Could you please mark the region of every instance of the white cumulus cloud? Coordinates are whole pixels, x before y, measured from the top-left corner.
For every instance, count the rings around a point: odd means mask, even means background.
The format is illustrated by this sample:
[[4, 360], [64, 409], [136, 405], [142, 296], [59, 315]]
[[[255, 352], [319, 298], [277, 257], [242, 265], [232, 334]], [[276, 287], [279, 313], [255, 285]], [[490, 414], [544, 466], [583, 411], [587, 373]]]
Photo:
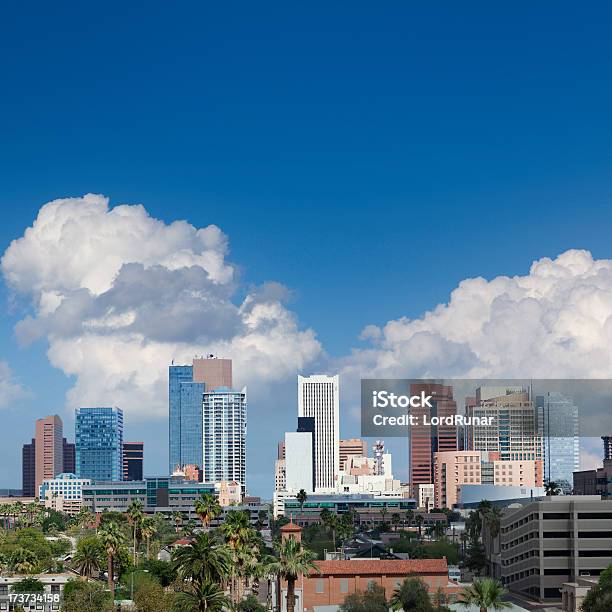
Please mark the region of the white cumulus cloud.
[[6, 361], [0, 360], [0, 408], [8, 408], [13, 402], [30, 397], [32, 393], [22, 385], [15, 377], [9, 365]]
[[170, 362], [188, 363], [195, 354], [214, 353], [234, 359], [237, 384], [249, 384], [254, 391], [301, 370], [320, 356], [322, 349], [312, 330], [301, 330], [294, 314], [285, 307], [286, 289], [274, 282], [251, 290], [241, 302], [234, 300], [239, 283], [234, 265], [227, 261], [228, 239], [215, 224], [199, 229], [182, 220], [167, 224], [150, 216], [141, 205], [122, 205], [111, 208], [106, 197], [89, 194], [83, 197], [54, 200], [43, 206], [32, 226], [8, 247], [0, 262], [5, 280], [12, 291], [31, 300], [31, 313], [16, 325], [17, 336], [24, 344], [43, 337], [49, 343], [48, 355], [52, 364], [76, 380], [68, 395], [68, 405], [120, 405], [133, 417], [164, 417], [167, 412], [167, 368]]
[[440, 305], [416, 319], [403, 318], [390, 321], [381, 327], [368, 325], [360, 337], [369, 342], [367, 348], [354, 351], [339, 364], [346, 376], [396, 377], [535, 378], [612, 378], [612, 260], [597, 260], [586, 250], [568, 250], [554, 259], [544, 258], [533, 263], [528, 274], [510, 277], [500, 276], [493, 279], [473, 278], [462, 281], [452, 292], [448, 303]]

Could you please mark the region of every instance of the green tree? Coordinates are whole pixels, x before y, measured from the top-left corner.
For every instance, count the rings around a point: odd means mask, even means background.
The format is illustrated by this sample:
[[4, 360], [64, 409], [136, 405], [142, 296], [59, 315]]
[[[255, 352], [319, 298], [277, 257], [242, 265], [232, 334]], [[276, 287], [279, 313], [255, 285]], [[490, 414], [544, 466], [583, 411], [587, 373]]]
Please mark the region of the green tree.
[[422, 526], [424, 522], [424, 518], [422, 514], [417, 514], [414, 521], [417, 526], [418, 530], [418, 537], [420, 541], [422, 538]]
[[134, 565], [137, 565], [138, 536], [141, 529], [144, 517], [144, 511], [143, 504], [138, 500], [132, 500], [129, 505], [127, 511], [128, 520], [132, 529], [133, 547], [133, 561]]
[[143, 570], [147, 570], [151, 576], [155, 578], [160, 583], [162, 587], [168, 587], [177, 577], [176, 571], [172, 562], [155, 559], [147, 559], [140, 566]]
[[250, 594], [238, 604], [236, 608], [236, 612], [267, 612], [267, 607], [260, 603], [255, 595]]
[[205, 528], [209, 527], [212, 520], [221, 514], [222, 510], [217, 497], [211, 493], [203, 493], [200, 498], [195, 501], [194, 509], [196, 514], [200, 519]]
[[146, 540], [146, 558], [149, 559], [150, 557], [150, 541], [153, 536], [157, 533], [157, 526], [155, 520], [150, 517], [145, 517], [141, 524], [141, 530], [143, 538]]
[[435, 612], [429, 595], [427, 587], [423, 581], [418, 578], [407, 578], [402, 583], [394, 592], [390, 602], [393, 609], [415, 612]]
[[44, 585], [41, 581], [37, 579], [32, 577], [28, 577], [23, 579], [15, 584], [10, 588], [13, 593], [44, 593]]
[[303, 512], [303, 507], [308, 497], [307, 493], [304, 489], [300, 489], [296, 496], [296, 498], [300, 505], [300, 509], [302, 515]]
[[302, 547], [300, 543], [290, 537], [277, 547], [279, 558], [268, 563], [266, 569], [267, 572], [275, 575], [287, 581], [287, 593], [286, 598], [287, 608], [287, 612], [295, 612], [295, 583], [298, 577], [302, 574], [308, 575], [312, 571], [316, 571], [318, 568], [314, 561], [314, 554], [310, 551]]
[[590, 590], [583, 601], [582, 608], [582, 612], [609, 612], [612, 608], [612, 565], [601, 573], [597, 585]]
[[209, 582], [202, 582], [204, 583], [193, 584], [177, 594], [173, 609], [176, 612], [223, 612], [229, 607], [229, 601], [221, 587], [216, 584]]
[[110, 593], [99, 583], [95, 582], [88, 582], [77, 580], [69, 580], [64, 588], [62, 608], [63, 612], [113, 612], [114, 609], [113, 600]]
[[388, 612], [389, 605], [386, 599], [385, 590], [383, 587], [375, 583], [370, 584], [365, 592], [358, 591], [347, 596], [344, 602], [340, 607], [340, 612]]
[[111, 521], [99, 525], [98, 536], [105, 550], [107, 558], [108, 588], [114, 598], [114, 589], [115, 585], [114, 578], [114, 573], [115, 569], [114, 565], [115, 559], [119, 554], [121, 548], [124, 543], [125, 536], [123, 532], [117, 524]]
[[481, 612], [486, 612], [489, 610], [499, 610], [512, 607], [512, 604], [503, 600], [506, 591], [498, 581], [489, 578], [485, 578], [480, 580], [476, 580], [469, 586], [465, 588], [461, 595], [458, 603], [466, 607], [473, 606], [478, 606]]
[[103, 566], [105, 553], [104, 547], [98, 536], [92, 535], [79, 540], [73, 560], [74, 569], [82, 576], [86, 578], [90, 578], [99, 573]]
[[183, 516], [181, 512], [177, 511], [174, 511], [172, 515], [173, 521], [175, 525], [175, 533], [179, 533], [181, 525], [183, 524]]
[[32, 551], [21, 546], [17, 546], [10, 555], [9, 560], [9, 567], [14, 571], [20, 574], [30, 574], [35, 573], [40, 565], [36, 556]]
[[414, 519], [414, 512], [412, 509], [408, 509], [405, 513], [406, 520], [406, 524], [409, 528], [410, 527]]
[[250, 565], [253, 560], [254, 555], [256, 559], [258, 555], [257, 546], [254, 546], [255, 532], [250, 526], [250, 520], [249, 516], [246, 512], [230, 510], [227, 514], [221, 529], [226, 541], [232, 552], [231, 578], [230, 589], [232, 602], [237, 603], [242, 597], [242, 578], [244, 578], [246, 573], [244, 570], [246, 565]]
[[486, 566], [487, 562], [485, 551], [483, 546], [478, 542], [474, 544], [472, 544], [468, 547], [465, 565], [473, 572], [480, 574]]
[[134, 595], [133, 599], [137, 612], [170, 612], [173, 602], [174, 595], [170, 593], [166, 593], [160, 584], [154, 579], [145, 574], [139, 576], [134, 588]]
[[173, 559], [174, 568], [179, 578], [185, 581], [191, 581], [198, 586], [206, 583], [219, 583], [225, 581], [230, 576], [231, 562], [231, 551], [225, 543], [218, 540], [213, 534], [207, 532], [197, 533], [195, 538], [189, 545], [178, 547], [173, 554]]
[[401, 522], [401, 517], [399, 513], [395, 512], [391, 515], [391, 522], [394, 527], [394, 528], [396, 532]]
[[545, 492], [546, 496], [555, 496], [560, 495], [562, 490], [560, 485], [554, 481], [550, 481], [545, 483]]

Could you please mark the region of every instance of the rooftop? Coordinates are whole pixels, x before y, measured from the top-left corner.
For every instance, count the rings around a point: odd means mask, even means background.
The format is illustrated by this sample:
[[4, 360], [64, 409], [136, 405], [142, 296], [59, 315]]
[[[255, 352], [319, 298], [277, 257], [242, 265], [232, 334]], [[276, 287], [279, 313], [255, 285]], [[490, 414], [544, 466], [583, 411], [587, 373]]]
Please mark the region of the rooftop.
[[311, 575], [347, 575], [351, 576], [380, 575], [396, 575], [407, 576], [411, 574], [448, 574], [447, 559], [424, 559], [402, 560], [358, 559], [351, 560], [315, 561], [319, 571], [313, 571]]

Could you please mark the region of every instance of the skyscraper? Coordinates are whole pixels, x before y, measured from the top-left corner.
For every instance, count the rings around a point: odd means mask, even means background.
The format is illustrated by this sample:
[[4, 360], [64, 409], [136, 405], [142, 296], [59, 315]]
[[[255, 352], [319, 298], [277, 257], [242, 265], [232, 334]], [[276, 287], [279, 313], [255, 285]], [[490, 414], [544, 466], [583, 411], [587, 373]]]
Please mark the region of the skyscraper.
[[536, 402], [538, 418], [538, 429], [542, 437], [543, 449], [544, 481], [557, 482], [568, 495], [572, 491], [573, 472], [580, 470], [579, 417], [579, 410], [573, 399], [559, 392], [549, 392], [544, 395], [536, 397]]
[[468, 416], [482, 417], [492, 417], [492, 426], [476, 425], [468, 430], [469, 450], [499, 453], [499, 458], [503, 461], [532, 460], [536, 462], [537, 477], [535, 486], [542, 486], [543, 480], [542, 449], [542, 439], [538, 431], [537, 412], [529, 390], [521, 387], [488, 387], [484, 386], [477, 389], [475, 406], [469, 408]]
[[223, 386], [211, 392], [204, 392], [202, 407], [202, 456], [199, 463], [203, 466], [205, 482], [235, 481], [240, 483], [244, 494], [246, 479], [246, 437], [247, 415], [247, 392], [246, 387], [239, 392]]
[[335, 490], [335, 481], [340, 467], [339, 462], [339, 376], [314, 375], [308, 377], [298, 376], [298, 417], [315, 417], [315, 446], [314, 467], [315, 473], [314, 490], [318, 492], [331, 491]]
[[63, 473], [69, 473], [76, 474], [76, 448], [74, 443], [68, 443], [65, 437], [63, 440]]
[[359, 438], [354, 438], [352, 439], [341, 439], [339, 442], [339, 469], [344, 471], [345, 462], [352, 457], [367, 457], [368, 453], [367, 442]]
[[435, 452], [458, 451], [458, 434], [456, 425], [428, 425], [424, 424], [426, 416], [428, 422], [434, 417], [454, 416], [457, 412], [457, 407], [453, 395], [453, 387], [434, 383], [416, 383], [410, 385], [410, 395], [418, 395], [424, 392], [426, 396], [432, 395], [432, 407], [422, 406], [415, 408], [411, 408], [410, 413], [418, 417], [419, 424], [411, 427], [409, 441], [409, 455], [410, 459], [409, 476], [411, 485], [434, 483], [434, 456]]
[[123, 442], [123, 481], [139, 481], [143, 480], [144, 442]]
[[202, 405], [204, 391], [213, 391], [218, 388], [232, 388], [232, 361], [228, 359], [218, 359], [213, 356], [202, 358], [195, 358], [191, 365], [170, 365], [169, 370], [169, 474], [173, 473], [177, 466], [195, 465], [202, 469], [203, 448], [202, 443]]
[[75, 429], [76, 451], [76, 469], [78, 478], [88, 478], [97, 482], [121, 481], [123, 476], [123, 465], [122, 461], [123, 445], [123, 413], [121, 409], [114, 407], [86, 407], [76, 409]]
[[30, 443], [22, 445], [22, 493], [24, 497], [35, 497], [35, 464], [36, 460], [35, 455], [35, 440], [33, 437]]
[[612, 459], [612, 435], [605, 435], [607, 436], [602, 436], [602, 439], [604, 447], [604, 460], [608, 460]]
[[212, 355], [205, 357], [193, 358], [193, 380], [196, 382], [201, 382], [205, 384], [207, 391], [213, 391], [220, 387], [233, 388], [232, 371], [232, 360], [218, 358]]
[[63, 468], [63, 426], [61, 418], [57, 415], [52, 415], [36, 420], [35, 431], [35, 494], [40, 486], [45, 479], [53, 478], [62, 472]]

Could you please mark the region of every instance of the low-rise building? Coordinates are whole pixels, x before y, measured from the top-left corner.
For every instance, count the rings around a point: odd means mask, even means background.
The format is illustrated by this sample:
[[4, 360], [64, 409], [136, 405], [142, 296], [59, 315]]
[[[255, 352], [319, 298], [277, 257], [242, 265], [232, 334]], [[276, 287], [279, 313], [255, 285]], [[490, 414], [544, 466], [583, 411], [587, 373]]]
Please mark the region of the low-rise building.
[[[57, 611], [61, 610], [61, 595], [65, 585], [70, 580], [74, 580], [74, 574], [64, 573], [58, 574], [22, 575], [0, 576], [0, 611], [18, 609], [17, 605], [26, 610], [35, 610], [44, 612]], [[25, 603], [16, 602], [16, 603], [10, 601], [9, 596], [12, 591], [11, 587], [22, 580], [26, 577], [36, 579], [43, 583], [44, 589], [40, 599], [35, 602]]]
[[44, 480], [39, 487], [39, 500], [46, 508], [50, 508], [71, 515], [77, 515], [82, 505], [83, 493], [83, 487], [91, 484], [90, 479], [78, 478], [74, 473], [63, 473], [53, 478]]
[[599, 495], [605, 498], [612, 498], [612, 459], [605, 459], [602, 467], [592, 470], [588, 470], [578, 471], [573, 473], [573, 491], [574, 495]]
[[552, 496], [539, 498], [521, 508], [510, 508], [505, 511], [500, 522], [499, 543], [499, 557], [493, 560], [493, 575], [498, 576], [509, 590], [543, 601], [560, 600], [563, 583], [576, 582], [580, 577], [597, 576], [612, 563], [612, 500], [603, 500], [598, 496]]

